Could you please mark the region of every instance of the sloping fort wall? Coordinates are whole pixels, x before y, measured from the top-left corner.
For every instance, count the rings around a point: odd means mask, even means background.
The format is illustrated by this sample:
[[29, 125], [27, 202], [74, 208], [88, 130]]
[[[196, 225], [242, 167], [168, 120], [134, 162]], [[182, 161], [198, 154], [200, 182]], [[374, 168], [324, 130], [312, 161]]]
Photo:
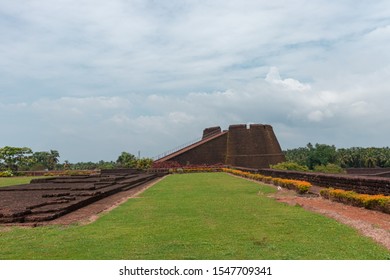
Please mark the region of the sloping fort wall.
[[228, 134], [224, 134], [219, 137], [214, 138], [198, 146], [188, 150], [168, 160], [177, 162], [183, 165], [195, 164], [196, 165], [209, 164], [209, 165], [221, 163], [225, 162], [226, 155], [227, 135]]

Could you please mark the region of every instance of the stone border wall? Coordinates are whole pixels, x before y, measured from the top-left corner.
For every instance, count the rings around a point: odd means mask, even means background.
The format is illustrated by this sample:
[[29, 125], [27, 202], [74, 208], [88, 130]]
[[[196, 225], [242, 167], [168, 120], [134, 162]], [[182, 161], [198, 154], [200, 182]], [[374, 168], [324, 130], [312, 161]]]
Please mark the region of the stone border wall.
[[369, 175], [375, 175], [387, 172], [390, 172], [390, 168], [347, 168], [345, 169], [347, 173], [347, 174], [356, 175], [364, 175], [362, 176]]
[[289, 179], [301, 180], [309, 182], [316, 186], [325, 187], [331, 187], [337, 189], [349, 190], [357, 192], [357, 193], [390, 195], [390, 178], [374, 177], [352, 176], [348, 175], [330, 174], [307, 172], [289, 171], [269, 169], [254, 169], [240, 168], [238, 167], [237, 169], [261, 174], [267, 176]]

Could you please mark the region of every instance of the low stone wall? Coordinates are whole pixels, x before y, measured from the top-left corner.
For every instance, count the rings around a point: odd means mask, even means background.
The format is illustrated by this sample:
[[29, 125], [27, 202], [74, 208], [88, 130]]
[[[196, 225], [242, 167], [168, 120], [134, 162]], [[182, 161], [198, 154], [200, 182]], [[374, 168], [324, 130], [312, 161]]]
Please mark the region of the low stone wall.
[[390, 178], [353, 176], [349, 175], [328, 174], [308, 172], [286, 171], [270, 169], [245, 169], [241, 168], [239, 169], [258, 173], [263, 175], [282, 178], [308, 181], [314, 185], [322, 187], [329, 187], [346, 190], [351, 190], [358, 193], [390, 195]]
[[354, 175], [367, 176], [386, 177], [390, 178], [390, 168], [350, 168], [346, 169], [347, 174]]
[[374, 175], [387, 172], [390, 172], [390, 168], [347, 168], [345, 169], [347, 173], [347, 174], [356, 175]]

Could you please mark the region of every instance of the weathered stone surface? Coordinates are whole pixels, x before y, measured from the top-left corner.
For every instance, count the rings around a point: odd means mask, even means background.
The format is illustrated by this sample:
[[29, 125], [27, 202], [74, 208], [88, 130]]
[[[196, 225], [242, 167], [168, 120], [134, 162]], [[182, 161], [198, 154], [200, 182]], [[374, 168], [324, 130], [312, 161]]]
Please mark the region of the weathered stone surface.
[[148, 182], [164, 174], [154, 174], [142, 173], [128, 169], [119, 169], [115, 170], [103, 171], [101, 175], [60, 177], [43, 179], [34, 179], [30, 184], [6, 187], [0, 188], [0, 223], [10, 223], [39, 222], [51, 220], [95, 202], [101, 199], [119, 192], [125, 191]]

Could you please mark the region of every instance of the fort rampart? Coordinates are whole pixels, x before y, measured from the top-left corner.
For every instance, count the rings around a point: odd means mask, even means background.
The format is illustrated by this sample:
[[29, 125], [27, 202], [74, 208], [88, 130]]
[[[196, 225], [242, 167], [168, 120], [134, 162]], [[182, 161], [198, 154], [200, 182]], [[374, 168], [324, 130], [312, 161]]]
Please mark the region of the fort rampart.
[[170, 161], [174, 161], [183, 165], [196, 164], [205, 164], [209, 165], [218, 164], [225, 164], [234, 166], [238, 166], [250, 168], [268, 168], [270, 164], [276, 164], [285, 160], [283, 153], [273, 130], [272, 126], [260, 124], [252, 124], [248, 126], [244, 124], [230, 125], [228, 131], [222, 131], [220, 127], [212, 127], [204, 129], [202, 140], [156, 161], [157, 162]]

